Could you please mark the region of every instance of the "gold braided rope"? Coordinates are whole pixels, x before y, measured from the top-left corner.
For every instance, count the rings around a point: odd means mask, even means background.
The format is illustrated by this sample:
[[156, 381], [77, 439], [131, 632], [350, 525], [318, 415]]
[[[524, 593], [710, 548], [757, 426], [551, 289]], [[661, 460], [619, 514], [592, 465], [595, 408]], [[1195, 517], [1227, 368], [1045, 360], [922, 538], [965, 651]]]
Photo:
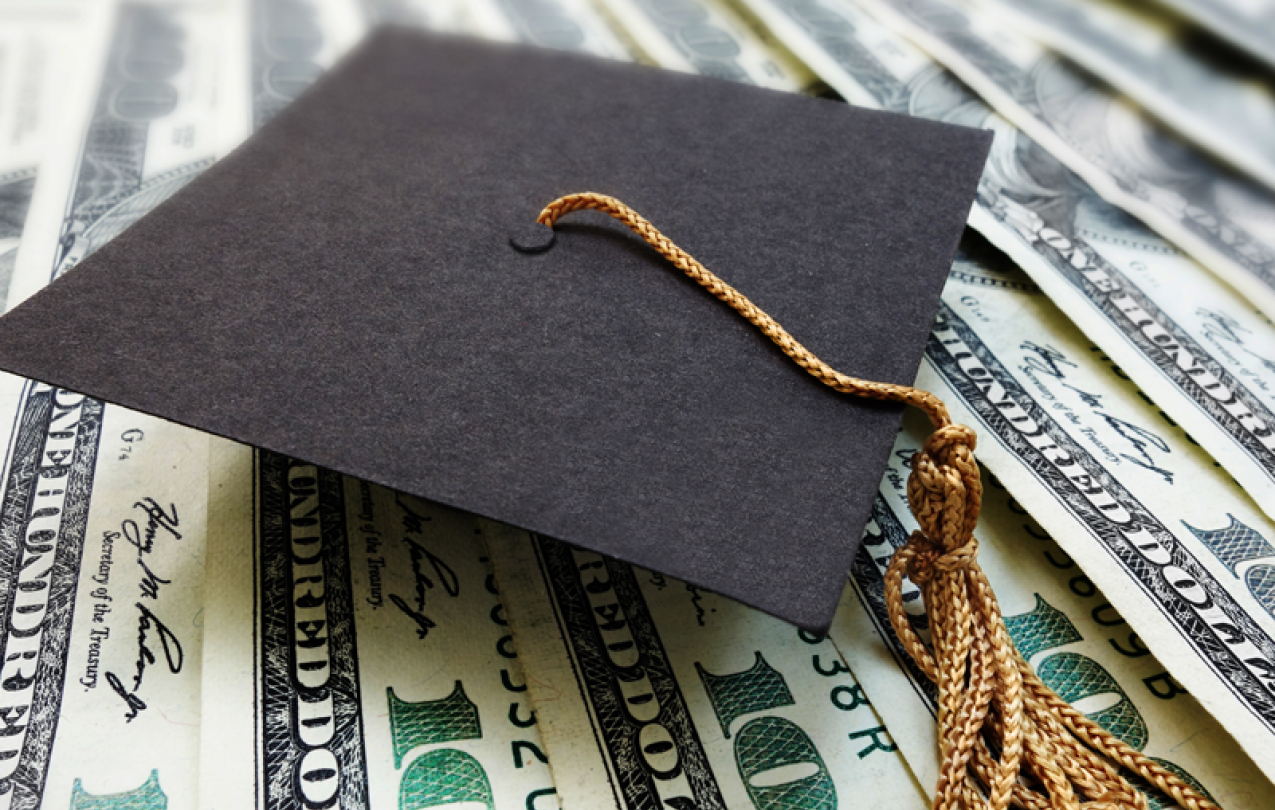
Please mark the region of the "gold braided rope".
[[[988, 580], [976, 561], [977, 542], [973, 535], [980, 509], [982, 489], [973, 451], [977, 436], [971, 428], [952, 423], [944, 403], [931, 393], [910, 387], [862, 380], [838, 372], [819, 359], [762, 310], [663, 235], [644, 218], [612, 196], [582, 192], [561, 197], [542, 210], [537, 222], [550, 227], [565, 214], [585, 209], [603, 212], [624, 223], [678, 268], [757, 327], [803, 369], [838, 392], [913, 405], [927, 414], [936, 429], [913, 459], [906, 495], [920, 527], [893, 557], [886, 576], [885, 592], [891, 623], [915, 663], [938, 686], [941, 769], [933, 806], [944, 809], [1022, 807], [1034, 810], [1148, 808], [1147, 799], [1120, 772], [1137, 775], [1187, 810], [1218, 810], [1215, 804], [1174, 774], [1126, 744], [1070, 706], [1045, 685], [1013, 645]], [[921, 589], [932, 635], [932, 651], [914, 631], [903, 608], [902, 582], [905, 575]]]

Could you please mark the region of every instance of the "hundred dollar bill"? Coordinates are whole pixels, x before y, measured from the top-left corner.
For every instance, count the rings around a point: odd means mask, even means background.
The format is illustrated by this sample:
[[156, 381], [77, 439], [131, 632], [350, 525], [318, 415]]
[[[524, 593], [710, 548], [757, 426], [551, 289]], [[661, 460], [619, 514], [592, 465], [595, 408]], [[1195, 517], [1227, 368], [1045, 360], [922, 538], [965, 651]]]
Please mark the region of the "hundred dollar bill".
[[717, 77], [786, 91], [813, 92], [818, 89], [818, 82], [808, 68], [772, 40], [764, 29], [754, 26], [723, 0], [600, 0], [621, 28], [626, 30], [648, 61], [665, 68]]
[[604, 16], [587, 0], [472, 0], [466, 4], [469, 31], [482, 37], [512, 42], [517, 41], [549, 48], [587, 53], [624, 61], [633, 61], [636, 57], [634, 50], [614, 29]]
[[[1180, 688], [1073, 558], [1057, 544], [994, 479], [988, 479], [979, 526], [979, 561], [994, 583], [1010, 634], [1045, 682], [1063, 698], [1133, 748], [1139, 750], [1229, 810], [1257, 810], [1275, 805], [1275, 789], [1229, 735], [1228, 728], [1202, 709], [1195, 699]], [[907, 461], [918, 449], [928, 431], [923, 419], [911, 419], [895, 446], [888, 477], [875, 503], [863, 546], [857, 556], [831, 634], [890, 728], [922, 785], [936, 786], [940, 767], [936, 720], [938, 709], [936, 688], [913, 664], [891, 629], [883, 597], [883, 576], [889, 558], [916, 527], [900, 488], [909, 471]], [[1171, 799], [1135, 777], [1131, 782], [1147, 794], [1150, 809], [1178, 807]], [[919, 589], [905, 581], [905, 597], [919, 599]]]
[[[1253, 757], [1268, 779], [1275, 778], [1275, 688], [1275, 588], [1275, 525], [1185, 433], [1153, 404], [1106, 354], [1092, 345], [1006, 258], [969, 233], [951, 275], [916, 384], [947, 402], [954, 419], [977, 429], [979, 455], [1021, 507], [1018, 517], [1003, 512], [1007, 495], [991, 487], [993, 505], [980, 521], [981, 556], [1008, 615], [1029, 613], [1034, 591], [1051, 606], [1035, 610], [1056, 638], [1090, 639], [1083, 653], [1119, 680], [1129, 705], [1104, 708], [1097, 718], [1136, 747], [1178, 764], [1217, 795], [1244, 787], [1252, 807], [1266, 806], [1275, 792], [1226, 740], [1223, 728]], [[881, 607], [878, 583], [893, 547], [881, 543], [905, 538], [912, 525], [903, 497], [907, 456], [925, 436], [925, 425], [915, 421], [896, 450], [882, 491], [887, 507], [854, 570], [863, 599], [876, 599], [874, 617]], [[1046, 640], [1045, 626], [1021, 615], [1008, 622], [1025, 655], [1041, 668], [1042, 677], [1070, 700], [1111, 680], [1072, 656], [1043, 661], [1035, 653], [1070, 642]], [[1047, 535], [1020, 530], [1024, 508], [1062, 549], [1046, 550]], [[1145, 725], [1157, 716], [1172, 729], [1148, 738]], [[1048, 558], [1021, 554], [1021, 544], [1042, 548]], [[1260, 802], [1252, 792], [1254, 783], [1265, 785]], [[885, 532], [886, 520], [909, 527]], [[833, 639], [858, 638], [850, 627]], [[1048, 619], [1052, 609], [1072, 619]], [[1222, 776], [1248, 769], [1245, 779]], [[1071, 602], [1059, 601], [1070, 586]], [[1202, 705], [1217, 721], [1200, 715]]]
[[[220, 112], [217, 156], [224, 156], [282, 110], [363, 36], [367, 27], [366, 10], [374, 14], [387, 7], [385, 3], [374, 3], [364, 10], [353, 0], [225, 0], [228, 35], [227, 56], [223, 61], [220, 82], [224, 97]], [[395, 5], [405, 12], [417, 4], [400, 3]]]
[[[207, 438], [198, 433], [56, 388], [7, 376], [0, 377], [0, 423], [7, 425], [0, 516], [0, 640], [6, 651], [0, 674], [6, 696], [0, 738], [0, 808], [53, 807], [189, 807], [196, 800], [200, 709], [201, 617], [207, 487]], [[13, 289], [28, 295], [112, 237], [205, 165], [220, 23], [211, 9], [193, 4], [155, 3], [92, 3], [85, 27], [99, 36], [76, 60], [83, 76], [64, 102], [85, 115], [77, 124], [62, 123], [44, 158], [23, 235]]]
[[212, 461], [201, 802], [202, 808], [424, 808], [455, 804], [552, 810], [558, 803], [501, 600], [488, 566], [480, 524], [474, 517], [277, 455], [217, 440]]
[[587, 0], [471, 0], [461, 3], [450, 0], [364, 0], [363, 4], [369, 24], [390, 22], [438, 31], [465, 33], [495, 41], [518, 42], [556, 49], [589, 53], [608, 58], [632, 61], [635, 57], [634, 49], [623, 40], [599, 11]]
[[369, 26], [380, 24], [394, 24], [412, 26], [439, 31], [458, 31], [463, 29], [461, 0], [362, 0], [361, 5]]
[[1097, 81], [1001, 22], [997, 13], [984, 12], [960, 0], [860, 0], [862, 6], [944, 64], [1007, 118], [1089, 183], [1105, 199], [1135, 215], [1242, 292], [1263, 312], [1275, 315], [1275, 192], [1237, 175], [1184, 142]]
[[218, 64], [224, 31], [218, 5], [211, 2], [154, 2], [91, 3], [98, 16], [85, 22], [88, 29], [106, 34], [104, 47], [83, 62], [92, 72], [92, 79], [78, 83], [63, 102], [75, 113], [66, 116], [50, 144], [28, 214], [26, 230], [42, 237], [24, 241], [17, 258], [8, 304], [11, 308], [102, 245], [207, 168], [215, 158], [217, 111], [215, 106]]
[[928, 803], [897, 750], [896, 743], [831, 643], [738, 603], [653, 572], [511, 528], [484, 521], [485, 534], [564, 809], [651, 808], [828, 808], [862, 806], [921, 809]]
[[1234, 55], [1185, 21], [1148, 0], [1030, 0], [1014, 3], [997, 0], [982, 0], [988, 7], [1009, 18], [1017, 27], [1111, 83], [1181, 133], [1271, 187], [1275, 187], [1275, 144], [1269, 136], [1275, 129], [1275, 81], [1270, 72]]
[[1161, 0], [1166, 5], [1270, 67], [1275, 67], [1275, 49], [1271, 46], [1275, 39], [1275, 6], [1265, 0]]
[[1108, 204], [1039, 145], [1004, 121], [926, 56], [857, 7], [834, 0], [748, 0], [758, 15], [835, 89], [854, 103], [992, 129], [996, 137], [969, 222], [1025, 269], [1067, 316], [1247, 489], [1268, 516], [1275, 508], [1275, 329], [1239, 295], [1121, 211]]
[[0, 3], [0, 302], [6, 298], [23, 227], [29, 208], [39, 166], [49, 140], [60, 124], [61, 98], [74, 73], [70, 56], [74, 52], [81, 33], [79, 23], [83, 13], [79, 3], [23, 0]]
[[5, 686], [4, 735], [0, 737], [0, 808], [68, 807], [77, 810], [106, 806], [146, 808], [193, 807], [197, 795], [208, 437], [199, 433], [79, 395], [6, 375], [0, 382], [0, 413], [14, 428], [8, 442], [0, 523], [0, 637], [6, 650], [0, 677]]

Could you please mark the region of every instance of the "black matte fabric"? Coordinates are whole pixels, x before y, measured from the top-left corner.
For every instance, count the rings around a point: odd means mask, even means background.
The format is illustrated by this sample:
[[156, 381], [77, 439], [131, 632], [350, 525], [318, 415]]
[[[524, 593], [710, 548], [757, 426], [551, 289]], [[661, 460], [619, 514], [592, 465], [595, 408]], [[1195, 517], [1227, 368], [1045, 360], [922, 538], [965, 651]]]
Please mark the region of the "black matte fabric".
[[559, 223], [554, 247], [534, 256], [510, 245], [551, 199], [574, 191], [616, 195], [762, 307], [835, 368], [868, 379], [911, 383], [988, 148], [989, 133], [719, 81], [581, 57], [390, 29], [378, 32], [248, 142], [97, 253], [0, 320], [0, 368], [498, 519], [675, 576], [818, 631], [828, 627], [899, 425], [900, 409], [839, 395], [803, 373], [751, 326], [672, 267], [626, 229], [598, 213], [574, 213]]

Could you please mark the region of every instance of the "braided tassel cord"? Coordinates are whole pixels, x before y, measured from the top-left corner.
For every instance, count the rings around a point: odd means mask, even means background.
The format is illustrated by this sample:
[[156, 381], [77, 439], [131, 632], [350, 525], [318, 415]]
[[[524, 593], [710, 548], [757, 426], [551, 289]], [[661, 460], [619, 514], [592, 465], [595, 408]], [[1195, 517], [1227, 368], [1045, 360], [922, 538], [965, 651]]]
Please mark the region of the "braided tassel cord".
[[[886, 575], [885, 592], [892, 627], [920, 669], [938, 686], [941, 769], [933, 805], [936, 810], [1001, 810], [1011, 806], [1040, 810], [1147, 810], [1147, 800], [1120, 772], [1136, 773], [1187, 810], [1218, 810], [1216, 805], [1169, 771], [1127, 745], [1071, 707], [1044, 684], [1013, 645], [988, 580], [976, 562], [977, 542], [974, 536], [983, 492], [974, 452], [977, 437], [972, 429], [952, 422], [944, 403], [931, 393], [911, 387], [863, 380], [840, 373], [815, 356], [761, 309], [698, 262], [625, 204], [604, 194], [582, 193], [561, 197], [542, 210], [537, 222], [550, 227], [562, 216], [578, 210], [599, 210], [626, 225], [678, 268], [757, 327], [800, 367], [838, 392], [915, 406], [926, 413], [936, 429], [913, 460], [907, 490], [909, 503], [920, 527], [894, 555]], [[921, 588], [932, 636], [932, 651], [912, 628], [903, 607], [902, 583], [905, 575]]]

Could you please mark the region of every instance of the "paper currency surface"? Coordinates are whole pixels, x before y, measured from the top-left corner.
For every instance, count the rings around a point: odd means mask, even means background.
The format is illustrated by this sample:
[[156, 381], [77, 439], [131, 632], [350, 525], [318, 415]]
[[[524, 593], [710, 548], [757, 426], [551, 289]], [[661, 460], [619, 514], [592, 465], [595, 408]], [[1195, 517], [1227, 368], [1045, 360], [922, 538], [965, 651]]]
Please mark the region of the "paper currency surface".
[[1171, 127], [1268, 186], [1275, 180], [1275, 147], [1265, 135], [1275, 126], [1275, 86], [1269, 73], [1217, 46], [1216, 41], [1193, 28], [1186, 20], [1166, 13], [1162, 6], [1143, 0], [1032, 0], [1020, 3], [981, 0], [982, 4], [1008, 18], [1015, 26], [1081, 65], [1137, 101]]
[[[974, 390], [991, 426], [1002, 429], [1003, 438], [1028, 467], [1028, 474], [1002, 477], [1018, 499], [1080, 560], [1097, 585], [1119, 602], [1121, 611], [1177, 677], [1215, 713], [1253, 754], [1270, 746], [1275, 692], [1272, 639], [1273, 615], [1265, 587], [1236, 577], [1228, 561], [1210, 551], [1206, 540], [1169, 516], [1180, 508], [1171, 495], [1150, 496], [1153, 478], [1143, 478], [1139, 487], [1104, 477], [1107, 450], [1125, 468], [1140, 455], [1158, 467], [1156, 444], [1149, 436], [1108, 437], [1100, 447], [1078, 431], [1093, 420], [1059, 422], [1058, 431], [1042, 429], [1034, 411], [1022, 414], [1002, 385]], [[1090, 263], [1097, 254], [1080, 253], [1080, 238], [1110, 235], [1101, 248], [1141, 276], [1142, 289], [1181, 290], [1187, 279], [1156, 275], [1176, 260], [1173, 252], [1133, 240], [1129, 224], [1095, 198], [1077, 200], [1073, 220], [1062, 231], [1048, 228], [1042, 217], [1055, 216], [1064, 194], [1073, 187], [1060, 166], [1053, 186], [1038, 185], [1027, 171], [1040, 168], [1044, 156], [1003, 127], [983, 184], [973, 221], [1010, 253], [1065, 312], [1067, 288], [1026, 250], [1017, 233], [1032, 233], [1035, 248], [1068, 253], [1069, 263], [1056, 254], [1050, 268], [1074, 275], [1071, 285], [1107, 305], [1111, 323], [1130, 322], [1124, 340], [1154, 328], [1155, 321], [1136, 311], [1134, 284], [1111, 263], [1099, 271]], [[844, 15], [843, 39], [833, 49], [822, 26], [829, 83], [838, 87], [833, 70], [857, 70], [855, 82], [844, 73], [840, 85], [876, 101], [941, 117], [963, 114], [968, 123], [991, 121], [984, 107], [889, 32], [851, 7], [824, 5], [824, 10]], [[1126, 374], [1196, 440], [1201, 437], [1159, 396], [1129, 364], [1148, 359], [1109, 339], [1096, 342], [1110, 362]], [[1178, 315], [1205, 317], [1245, 311], [1239, 300], [1212, 310], [1205, 287], [1193, 300], [1175, 302]], [[786, 19], [790, 36], [807, 36], [808, 5], [757, 4], [758, 9]], [[1013, 460], [1013, 454], [1001, 455], [984, 440], [979, 456], [996, 472]], [[1010, 219], [1024, 212], [1021, 192], [1033, 189], [1041, 195], [1033, 219]], [[1101, 333], [1087, 330], [1086, 311], [1075, 307], [1070, 312], [1092, 340]], [[963, 340], [950, 309], [941, 314], [939, 330], [950, 327]], [[1051, 481], [1052, 491], [1032, 500], [1027, 489]], [[1230, 520], [1218, 514], [1219, 525], [1191, 526], [1203, 532], [1227, 528]], [[1071, 430], [1071, 439], [1059, 445], [1063, 429]], [[1214, 333], [1206, 338], [1215, 345], [1223, 342]], [[939, 383], [922, 377], [923, 389]]]
[[71, 393], [6, 377], [3, 408], [16, 424], [5, 474], [5, 507], [0, 513], [0, 554], [5, 563], [3, 590], [5, 662], [0, 669], [6, 692], [6, 735], [0, 749], [0, 807], [86, 807], [96, 797], [119, 796], [193, 806], [198, 779], [203, 589], [208, 438], [203, 434]]
[[70, 110], [48, 148], [45, 165], [31, 203], [26, 226], [31, 233], [54, 237], [31, 240], [18, 253], [8, 304], [16, 305], [114, 236], [211, 165], [215, 157], [217, 119], [216, 96], [223, 22], [215, 2], [120, 2], [94, 5], [95, 15], [84, 23], [98, 38], [91, 51], [81, 56], [86, 78], [71, 89], [63, 102]]
[[998, 17], [961, 0], [858, 0], [859, 4], [943, 63], [1007, 118], [1093, 187], [1103, 198], [1135, 216], [1235, 288], [1266, 314], [1275, 313], [1275, 193], [1232, 170], [1185, 142], [1087, 74], [1018, 33]]
[[1164, 4], [1206, 29], [1270, 67], [1275, 67], [1275, 51], [1269, 46], [1275, 39], [1275, 7], [1264, 0], [1164, 0]]
[[696, 807], [700, 808], [853, 806], [866, 793], [878, 807], [921, 808], [927, 804], [888, 731], [831, 643], [802, 633], [787, 623], [673, 579], [515, 529], [484, 521], [486, 537], [564, 808]]
[[466, 4], [465, 30], [477, 36], [495, 40], [514, 41], [555, 49], [580, 52], [623, 61], [633, 61], [636, 57], [635, 49], [624, 40], [589, 0], [475, 0]]
[[81, 23], [85, 14], [79, 3], [31, 2], [13, 2], [0, 6], [0, 302], [7, 296], [23, 228], [29, 209], [38, 171], [49, 141], [61, 124], [63, 90], [76, 77], [69, 58], [81, 38], [88, 34]]
[[603, 5], [630, 36], [649, 61], [664, 68], [689, 72], [782, 90], [799, 92], [813, 89], [817, 82], [807, 67], [783, 50], [768, 43], [766, 32], [755, 29], [723, 0], [681, 0], [672, 4], [655, 0], [602, 0]]
[[[6, 450], [0, 520], [0, 608], [5, 659], [0, 674], [6, 696], [4, 743], [0, 749], [0, 807], [91, 807], [96, 802], [193, 805], [197, 787], [208, 442], [205, 435], [52, 387], [5, 376], [0, 382]], [[22, 238], [10, 303], [38, 289], [117, 233], [211, 161], [203, 147], [212, 131], [212, 84], [220, 21], [200, 4], [108, 3], [88, 7], [87, 29], [96, 35], [76, 64], [80, 74], [61, 101], [69, 108], [46, 147]]]
[[[1273, 649], [1268, 612], [1258, 590], [1239, 600], [1224, 585], [1241, 582], [1260, 583], [1275, 560], [1263, 560], [1262, 544], [1275, 527], [1237, 485], [1122, 373], [1106, 354], [1092, 345], [999, 253], [969, 235], [954, 269], [917, 384], [948, 402], [955, 418], [979, 431], [979, 455], [1018, 502], [1048, 531], [1090, 583], [1097, 583], [1137, 637], [1122, 635], [1128, 669], [1150, 649], [1167, 668], [1168, 675], [1144, 682], [1149, 693], [1168, 703], [1183, 686], [1237, 739], [1269, 777], [1269, 690], [1265, 681]], [[993, 580], [996, 589], [1015, 591], [1023, 579], [1014, 574]], [[894, 494], [906, 475], [893, 470], [886, 477]]]
[[[979, 531], [979, 561], [993, 583], [1014, 643], [1053, 690], [1127, 744], [1149, 756], [1229, 810], [1268, 807], [1275, 801], [1275, 789], [1217, 721], [1177, 684], [1083, 571], [1081, 563], [1058, 546], [995, 479], [987, 480]], [[922, 785], [931, 791], [938, 780], [937, 695], [933, 685], [914, 667], [890, 628], [883, 598], [883, 575], [890, 556], [916, 527], [897, 483], [908, 474], [906, 459], [919, 448], [929, 430], [919, 420], [909, 420], [909, 429], [901, 434], [883, 487], [831, 634], [890, 728]], [[1135, 780], [1153, 808], [1176, 807], [1170, 798]], [[909, 582], [904, 594], [918, 593]]]
[[369, 25], [384, 24], [393, 24], [414, 26], [443, 31], [457, 31], [462, 29], [464, 13], [462, 3], [457, 0], [361, 0], [362, 11]]
[[221, 441], [213, 449], [204, 713], [200, 806], [204, 808], [295, 807], [424, 808], [455, 803], [550, 810], [558, 804], [499, 594], [488, 568], [479, 522], [473, 517], [273, 454]]
[[1106, 203], [1037, 144], [998, 117], [942, 69], [854, 5], [828, 0], [816, 6], [784, 0], [752, 0], [752, 8], [839, 91], [853, 101], [992, 129], [997, 135], [970, 222], [1022, 267], [1054, 302], [1177, 422], [1250, 492], [1268, 515], [1275, 509], [1275, 490], [1269, 464], [1275, 460], [1271, 394], [1275, 333], [1245, 300], [1120, 211]]
[[377, 2], [363, 10], [352, 0], [224, 0], [225, 40], [226, 51], [218, 78], [223, 98], [219, 106], [216, 157], [224, 156], [277, 114], [352, 47], [367, 30], [365, 15], [386, 7], [385, 14], [411, 12], [411, 6], [401, 3], [389, 7]]

